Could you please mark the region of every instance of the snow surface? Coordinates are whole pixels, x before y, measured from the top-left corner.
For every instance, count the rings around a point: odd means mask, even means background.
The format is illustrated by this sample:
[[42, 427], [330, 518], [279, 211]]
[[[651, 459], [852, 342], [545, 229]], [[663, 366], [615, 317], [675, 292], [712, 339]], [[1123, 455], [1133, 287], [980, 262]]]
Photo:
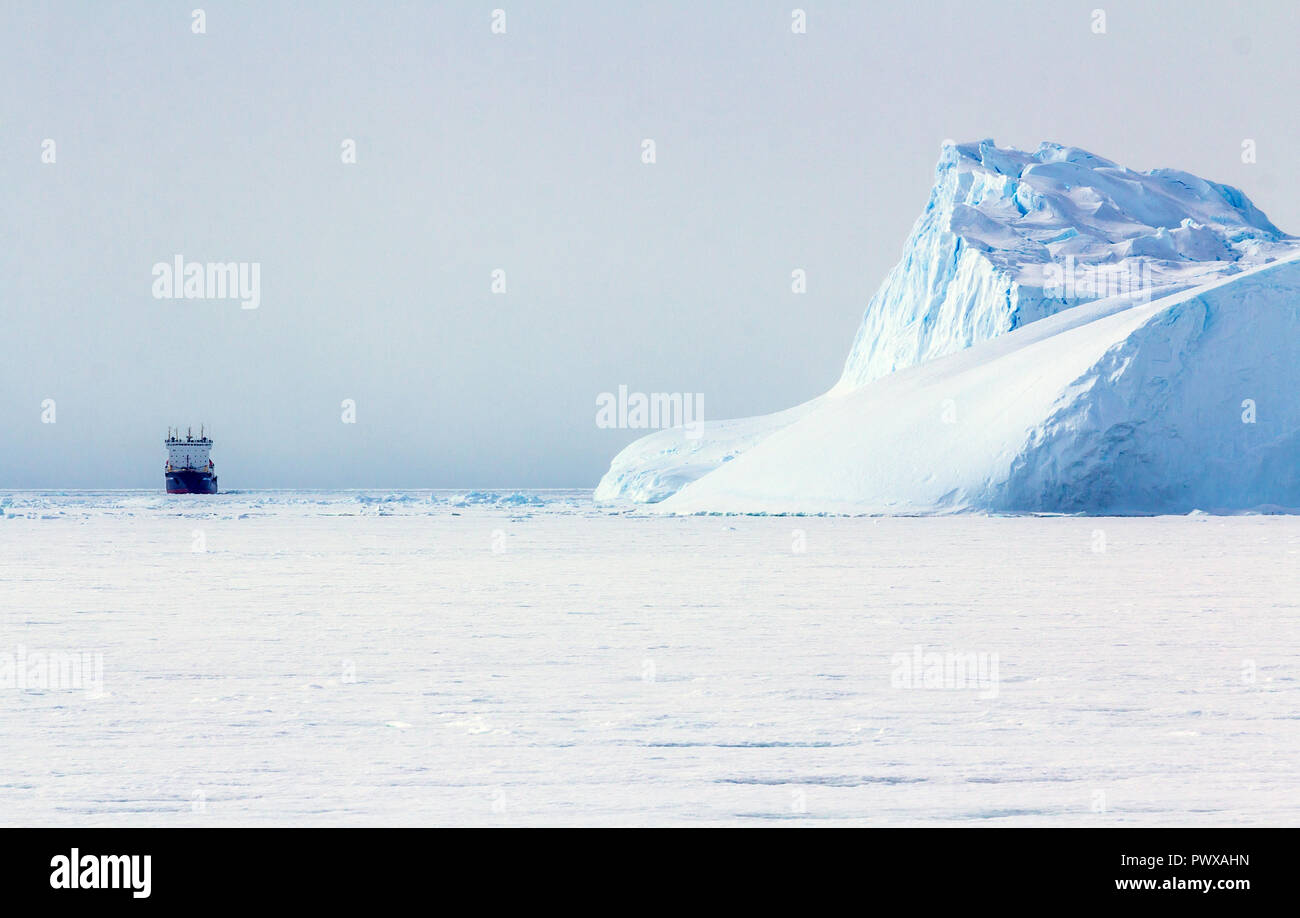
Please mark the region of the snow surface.
[[[660, 502], [682, 491], [677, 509], [772, 511], [781, 506], [808, 510], [892, 508], [917, 512], [950, 509], [962, 497], [979, 508], [1043, 509], [1065, 504], [1087, 512], [1181, 510], [1178, 480], [1157, 494], [1146, 479], [1124, 494], [1123, 464], [1104, 471], [1104, 456], [1094, 456], [1087, 474], [1108, 479], [1081, 496], [1062, 493], [1076, 482], [1044, 466], [1023, 469], [1019, 488], [961, 494], [991, 463], [1029, 464], [1045, 456], [1019, 455], [1019, 436], [1069, 438], [1059, 390], [1030, 394], [1011, 425], [975, 432], [968, 423], [949, 429], [977, 439], [966, 451], [978, 467], [956, 470], [930, 462], [932, 404], [908, 401], [934, 394], [889, 388], [900, 418], [884, 427], [831, 429], [831, 420], [880, 422], [879, 413], [861, 419], [836, 400], [883, 383], [887, 377], [1075, 310], [1080, 313], [1058, 328], [1073, 328], [1101, 300], [1137, 307], [1152, 299], [1181, 304], [1180, 296], [1300, 254], [1300, 240], [1280, 232], [1239, 190], [1171, 169], [1137, 173], [1083, 150], [1044, 143], [1033, 155], [986, 142], [944, 146], [929, 202], [907, 241], [903, 256], [869, 304], [840, 379], [828, 395], [778, 415], [715, 424], [691, 442], [678, 431], [663, 431], [634, 442], [617, 456], [596, 491], [597, 499]], [[1177, 439], [1185, 430], [1154, 415], [1164, 409], [1161, 378], [1140, 378], [1139, 372], [1162, 369], [1152, 351], [1180, 343], [1144, 330], [1145, 364], [1128, 366], [1127, 393], [1156, 400], [1131, 404], [1123, 421], [1076, 411], [1074, 433], [1096, 453], [1118, 455], [1107, 443], [1124, 436], [1114, 423], [1159, 427]], [[1290, 273], [1274, 273], [1279, 289], [1271, 293], [1256, 279], [1246, 292], [1216, 294], [1220, 302], [1243, 300], [1241, 308], [1262, 319], [1254, 344], [1245, 325], [1237, 329], [1239, 353], [1228, 355], [1233, 370], [1270, 352], [1269, 335], [1298, 338]], [[744, 484], [736, 460], [770, 438], [787, 444], [786, 459], [798, 460], [790, 440], [817, 432], [801, 446], [810, 468], [767, 466]], [[1191, 356], [1181, 367], [1177, 384], [1188, 398], [1242, 382], [1208, 360]], [[778, 476], [825, 474], [827, 454], [849, 460], [849, 466], [829, 470], [845, 487], [814, 486], [800, 480], [773, 488]], [[1279, 405], [1293, 376], [1272, 380], [1257, 372], [1264, 385], [1244, 395]], [[1256, 496], [1221, 479], [1206, 496], [1239, 507]], [[1018, 397], [1023, 381], [987, 379], [984, 390], [999, 398]], [[976, 405], [967, 397], [965, 417], [1001, 419], [999, 404]], [[1089, 363], [1066, 354], [1066, 363], [1083, 371], [1097, 363], [1086, 334], [1069, 339], [1085, 348]], [[1173, 474], [1157, 451], [1142, 458], [1143, 471]], [[1181, 407], [1215, 424], [1218, 404]], [[1258, 503], [1278, 502], [1290, 485], [1258, 481], [1255, 485], [1278, 484]], [[904, 479], [885, 479], [886, 471], [904, 467], [902, 456], [912, 462]], [[908, 479], [929, 476], [936, 486], [918, 491]], [[1273, 410], [1274, 437], [1287, 437], [1279, 412]], [[1111, 340], [1107, 346], [1137, 348], [1141, 342]], [[923, 422], [919, 431], [900, 423], [904, 417]], [[903, 442], [886, 444], [879, 435], [886, 430]], [[1025, 413], [1032, 406], [1049, 411], [1033, 419]], [[1043, 346], [1037, 353], [1059, 355], [1061, 347]], [[1001, 361], [1000, 348], [979, 352]], [[866, 399], [880, 405], [885, 395], [879, 391]], [[1242, 476], [1241, 464], [1222, 473]]]
[[[137, 492], [64, 493], [0, 492], [0, 653], [101, 652], [103, 692], [1, 688], [0, 823], [12, 825], [443, 824], [1300, 825], [1300, 606], [1300, 518], [1283, 516], [1116, 518], [1032, 517], [677, 517], [600, 509], [586, 492], [493, 492], [255, 492], [176, 498]], [[997, 655], [997, 686], [899, 684], [895, 670], [919, 645], [925, 653]]]

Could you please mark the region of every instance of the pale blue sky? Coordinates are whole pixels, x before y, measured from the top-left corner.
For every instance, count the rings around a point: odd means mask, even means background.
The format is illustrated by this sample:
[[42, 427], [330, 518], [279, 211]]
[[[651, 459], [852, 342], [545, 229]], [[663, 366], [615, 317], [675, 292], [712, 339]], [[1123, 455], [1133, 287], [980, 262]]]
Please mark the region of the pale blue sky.
[[[1103, 2], [806, 3], [808, 34], [791, 34], [789, 2], [206, 3], [207, 35], [190, 33], [192, 3], [8, 3], [0, 11], [0, 307], [0, 487], [160, 487], [167, 424], [211, 424], [222, 487], [591, 487], [634, 431], [597, 429], [594, 403], [600, 391], [703, 392], [706, 418], [778, 411], [820, 393], [836, 380], [866, 302], [893, 262], [925, 201], [941, 141], [983, 139], [1030, 148], [1045, 139], [1081, 146], [1135, 168], [1176, 167], [1241, 187], [1283, 230], [1300, 231], [1294, 3], [1109, 3], [1106, 35], [1092, 34], [1090, 13]], [[151, 296], [152, 266], [181, 252], [190, 260], [260, 262], [261, 308], [247, 312], [231, 301], [158, 301]], [[507, 9], [507, 35], [490, 33], [491, 8]], [[807, 269], [809, 293], [790, 293], [790, 271]], [[359, 162], [340, 163], [340, 142], [355, 137]], [[357, 400], [357, 424], [340, 423], [342, 399]], [[641, 164], [641, 139], [656, 140], [658, 163]], [[506, 270], [507, 294], [490, 293], [492, 269]], [[1241, 163], [1242, 139], [1257, 141], [1258, 163]], [[57, 424], [41, 424], [41, 401], [56, 400]], [[43, 139], [57, 141], [57, 162], [41, 163]]]

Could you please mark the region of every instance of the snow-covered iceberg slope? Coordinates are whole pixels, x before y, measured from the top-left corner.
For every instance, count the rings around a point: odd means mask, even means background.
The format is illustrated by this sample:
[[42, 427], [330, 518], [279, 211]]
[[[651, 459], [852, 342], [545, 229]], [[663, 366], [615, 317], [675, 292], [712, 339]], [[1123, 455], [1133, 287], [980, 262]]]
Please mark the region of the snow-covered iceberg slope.
[[792, 423], [815, 408], [823, 397], [771, 415], [723, 421], [703, 421], [692, 433], [683, 427], [665, 428], [635, 441], [615, 456], [608, 471], [595, 489], [594, 498], [598, 501], [629, 500], [640, 503], [653, 503], [664, 500], [685, 486], [735, 458], [778, 430]]
[[[671, 429], [637, 440], [617, 456], [595, 492], [598, 500], [662, 501], [682, 491], [665, 509], [818, 510], [923, 510], [962, 507], [1152, 512], [1180, 507], [1173, 482], [1159, 497], [1133, 478], [1140, 469], [1125, 465], [1151, 453], [1150, 445], [1092, 443], [1091, 449], [1114, 461], [1091, 472], [1114, 480], [1069, 479], [1057, 466], [1064, 438], [1088, 443], [1098, 435], [1120, 437], [1108, 422], [1115, 408], [1057, 403], [1101, 358], [1093, 346], [1138, 348], [1140, 342], [1107, 336], [1145, 313], [1189, 302], [1206, 304], [1243, 297], [1272, 333], [1296, 338], [1300, 328], [1285, 311], [1290, 273], [1271, 273], [1229, 293], [1218, 284], [1300, 253], [1300, 241], [1281, 232], [1238, 190], [1171, 169], [1139, 174], [1082, 150], [1045, 143], [1033, 154], [982, 143], [944, 146], [928, 204], [907, 240], [902, 259], [870, 302], [839, 381], [827, 395], [777, 415], [707, 425], [699, 438]], [[1189, 373], [1234, 372], [1249, 379], [1262, 356], [1239, 342], [1219, 371], [1187, 354]], [[992, 464], [945, 470], [924, 431], [940, 416], [928, 397], [944, 405], [942, 436], [960, 436], [944, 461]], [[757, 466], [784, 445], [801, 441], [808, 462], [772, 467], [772, 481]], [[1132, 403], [1125, 423], [1153, 430], [1164, 407]], [[1151, 394], [1131, 357], [1122, 376], [1134, 397]], [[1021, 454], [1019, 434], [1057, 441], [1050, 451]], [[903, 466], [869, 447], [892, 439], [893, 456], [912, 456]], [[1018, 393], [1015, 406], [980, 403], [983, 398], [1005, 399], [1004, 383]], [[977, 426], [991, 412], [999, 422], [1018, 417], [1023, 427]], [[820, 468], [821, 484], [804, 489], [801, 469]], [[941, 490], [903, 486], [909, 475], [921, 476]], [[1016, 464], [1016, 478], [999, 483], [1001, 461]], [[1038, 373], [1033, 363], [1049, 351], [1055, 364]], [[1262, 416], [1242, 434], [1248, 440], [1264, 431]], [[977, 346], [1023, 332], [1005, 348]], [[1224, 507], [1248, 506], [1245, 491], [1226, 501]], [[1030, 372], [1029, 381], [998, 378], [998, 373]], [[836, 446], [849, 443], [860, 451], [841, 456]], [[889, 405], [888, 419], [866, 405]], [[971, 492], [968, 472], [985, 484]], [[1276, 392], [1266, 373], [1260, 391]], [[1051, 497], [1051, 489], [1087, 487]], [[872, 426], [837, 431], [837, 424]], [[1124, 495], [1126, 481], [1141, 492]], [[961, 351], [961, 361], [938, 360]]]
[[961, 510], [1111, 513], [1174, 513], [1278, 507], [1300, 508], [1300, 260], [1292, 259], [1148, 303], [1131, 294], [1078, 306], [944, 358], [937, 359], [823, 400], [816, 409], [658, 505], [670, 512], [866, 512], [899, 513]]

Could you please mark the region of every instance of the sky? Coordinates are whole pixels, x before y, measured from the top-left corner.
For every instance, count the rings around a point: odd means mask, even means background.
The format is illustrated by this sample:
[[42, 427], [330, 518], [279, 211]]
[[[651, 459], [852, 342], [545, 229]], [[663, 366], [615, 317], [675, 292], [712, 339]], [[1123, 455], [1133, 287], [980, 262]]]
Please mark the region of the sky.
[[[614, 454], [644, 431], [597, 426], [597, 400], [606, 392], [699, 393], [705, 419], [777, 412], [822, 393], [837, 379], [867, 301], [893, 264], [926, 200], [942, 141], [987, 139], [1031, 150], [1043, 139], [1082, 147], [1135, 169], [1174, 167], [1241, 188], [1283, 230], [1300, 233], [1300, 119], [1295, 118], [1300, 10], [1293, 2], [910, 2], [903, 4], [804, 2], [806, 33], [792, 31], [794, 2], [533, 2], [203, 3], [202, 34], [187, 2], [4, 4], [0, 22], [0, 488], [161, 488], [167, 426], [208, 425], [222, 488], [592, 488]], [[185, 262], [257, 265], [260, 296], [254, 310], [231, 298], [157, 298], [154, 265]], [[806, 271], [806, 293], [791, 291], [793, 270]], [[1245, 139], [1255, 141], [1256, 162], [1241, 161]]]

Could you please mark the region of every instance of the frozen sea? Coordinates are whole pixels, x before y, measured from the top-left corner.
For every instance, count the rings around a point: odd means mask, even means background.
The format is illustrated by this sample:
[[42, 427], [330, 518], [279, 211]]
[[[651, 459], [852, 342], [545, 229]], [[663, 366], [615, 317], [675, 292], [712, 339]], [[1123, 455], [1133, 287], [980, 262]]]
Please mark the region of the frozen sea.
[[[8, 492], [0, 495], [0, 823], [12, 825], [531, 824], [1189, 825], [1300, 825], [1300, 517], [670, 517], [594, 506], [589, 492], [242, 492], [177, 498], [151, 492]], [[81, 673], [56, 669], [70, 659], [87, 661]]]

